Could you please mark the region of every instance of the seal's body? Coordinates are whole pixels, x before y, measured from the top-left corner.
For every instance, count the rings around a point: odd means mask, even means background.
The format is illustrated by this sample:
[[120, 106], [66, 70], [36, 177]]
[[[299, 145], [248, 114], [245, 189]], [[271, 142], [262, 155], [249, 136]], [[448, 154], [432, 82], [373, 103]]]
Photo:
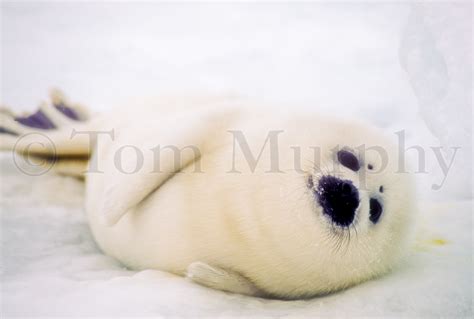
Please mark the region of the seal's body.
[[[68, 142], [85, 147], [90, 140], [94, 142], [89, 171], [86, 175], [86, 210], [93, 234], [101, 249], [132, 269], [159, 269], [188, 277], [204, 285], [232, 292], [287, 298], [300, 298], [326, 293], [350, 286], [386, 272], [399, 260], [405, 250], [411, 227], [413, 211], [412, 202], [413, 190], [408, 175], [398, 173], [398, 156], [394, 147], [380, 132], [361, 123], [312, 114], [285, 114], [269, 110], [255, 111], [245, 105], [226, 100], [200, 101], [185, 100], [180, 111], [164, 114], [151, 107], [126, 116], [121, 112], [75, 129], [75, 138]], [[92, 127], [103, 132], [93, 139], [83, 132]], [[167, 108], [166, 101], [160, 107]]]

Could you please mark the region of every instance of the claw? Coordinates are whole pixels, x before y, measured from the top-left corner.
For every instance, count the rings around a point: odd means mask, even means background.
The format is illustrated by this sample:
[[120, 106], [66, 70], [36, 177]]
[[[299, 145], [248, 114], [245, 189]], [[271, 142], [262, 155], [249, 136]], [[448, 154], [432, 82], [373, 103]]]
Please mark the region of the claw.
[[41, 109], [31, 115], [23, 117], [15, 117], [14, 120], [23, 125], [28, 127], [42, 129], [47, 130], [56, 128], [56, 126]]

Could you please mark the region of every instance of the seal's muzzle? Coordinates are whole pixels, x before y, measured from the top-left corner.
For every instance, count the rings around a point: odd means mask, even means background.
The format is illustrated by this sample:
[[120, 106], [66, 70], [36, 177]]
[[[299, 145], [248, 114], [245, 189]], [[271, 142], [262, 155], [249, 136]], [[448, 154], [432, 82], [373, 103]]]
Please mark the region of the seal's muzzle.
[[323, 209], [324, 214], [328, 215], [336, 225], [344, 227], [350, 226], [354, 219], [356, 210], [359, 204], [359, 193], [357, 189], [350, 180], [344, 180], [331, 176], [323, 176], [320, 180], [316, 192], [316, 196], [320, 205]]

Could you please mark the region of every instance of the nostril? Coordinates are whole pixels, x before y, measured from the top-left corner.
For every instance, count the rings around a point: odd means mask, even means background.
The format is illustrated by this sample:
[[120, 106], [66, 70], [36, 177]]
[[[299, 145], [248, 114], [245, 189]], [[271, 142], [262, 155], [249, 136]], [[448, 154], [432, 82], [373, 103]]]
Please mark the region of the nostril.
[[349, 226], [353, 221], [355, 216], [355, 212], [359, 204], [359, 194], [357, 189], [350, 180], [344, 180], [331, 176], [323, 176], [319, 182], [316, 194], [319, 203], [323, 209], [323, 213], [329, 216], [334, 223], [340, 226]]
[[350, 194], [352, 191], [352, 187], [351, 187], [352, 185], [348, 183], [343, 183], [342, 186], [342, 190], [345, 195]]

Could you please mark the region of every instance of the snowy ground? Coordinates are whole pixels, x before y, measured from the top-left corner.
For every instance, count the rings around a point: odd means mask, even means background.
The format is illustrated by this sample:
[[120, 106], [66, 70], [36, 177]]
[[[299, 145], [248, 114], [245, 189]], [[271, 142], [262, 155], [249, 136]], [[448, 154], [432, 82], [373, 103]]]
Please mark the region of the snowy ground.
[[[47, 174], [36, 178], [18, 172], [9, 154], [1, 156], [2, 294], [2, 315], [13, 316], [131, 315], [248, 316], [432, 316], [459, 317], [472, 315], [472, 181], [471, 177], [472, 83], [472, 14], [469, 5], [438, 4], [413, 6], [406, 3], [386, 5], [364, 4], [199, 4], [65, 3], [28, 3], [2, 3], [1, 101], [19, 111], [33, 111], [50, 86], [60, 86], [74, 99], [98, 111], [110, 110], [125, 99], [175, 91], [232, 92], [289, 106], [349, 114], [371, 121], [389, 133], [404, 129], [407, 135], [407, 146], [417, 144], [427, 150], [427, 174], [418, 174], [421, 205], [420, 241], [405, 264], [391, 274], [340, 293], [307, 301], [286, 302], [254, 299], [209, 290], [164, 273], [147, 271], [138, 273], [126, 270], [114, 261], [102, 255], [94, 244], [84, 219], [82, 208], [83, 192], [80, 181]], [[430, 187], [442, 180], [442, 171], [430, 152], [430, 146], [461, 147], [443, 187], [436, 191]]]
[[439, 203], [435, 205], [423, 204], [423, 228], [420, 232], [422, 239], [404, 265], [389, 275], [339, 293], [306, 301], [275, 301], [244, 297], [210, 290], [188, 282], [181, 278], [155, 271], [132, 272], [126, 270], [115, 261], [101, 254], [91, 238], [81, 207], [83, 196], [82, 183], [74, 179], [52, 175], [32, 177], [20, 173], [12, 163], [10, 156], [3, 156], [1, 161], [2, 173], [3, 278], [2, 282], [3, 314], [29, 316], [75, 315], [88, 316], [122, 315], [235, 316], [276, 316], [283, 317], [306, 316], [310, 317], [335, 315], [340, 316], [425, 316], [468, 317], [472, 310], [472, 244], [471, 201], [463, 201]]

